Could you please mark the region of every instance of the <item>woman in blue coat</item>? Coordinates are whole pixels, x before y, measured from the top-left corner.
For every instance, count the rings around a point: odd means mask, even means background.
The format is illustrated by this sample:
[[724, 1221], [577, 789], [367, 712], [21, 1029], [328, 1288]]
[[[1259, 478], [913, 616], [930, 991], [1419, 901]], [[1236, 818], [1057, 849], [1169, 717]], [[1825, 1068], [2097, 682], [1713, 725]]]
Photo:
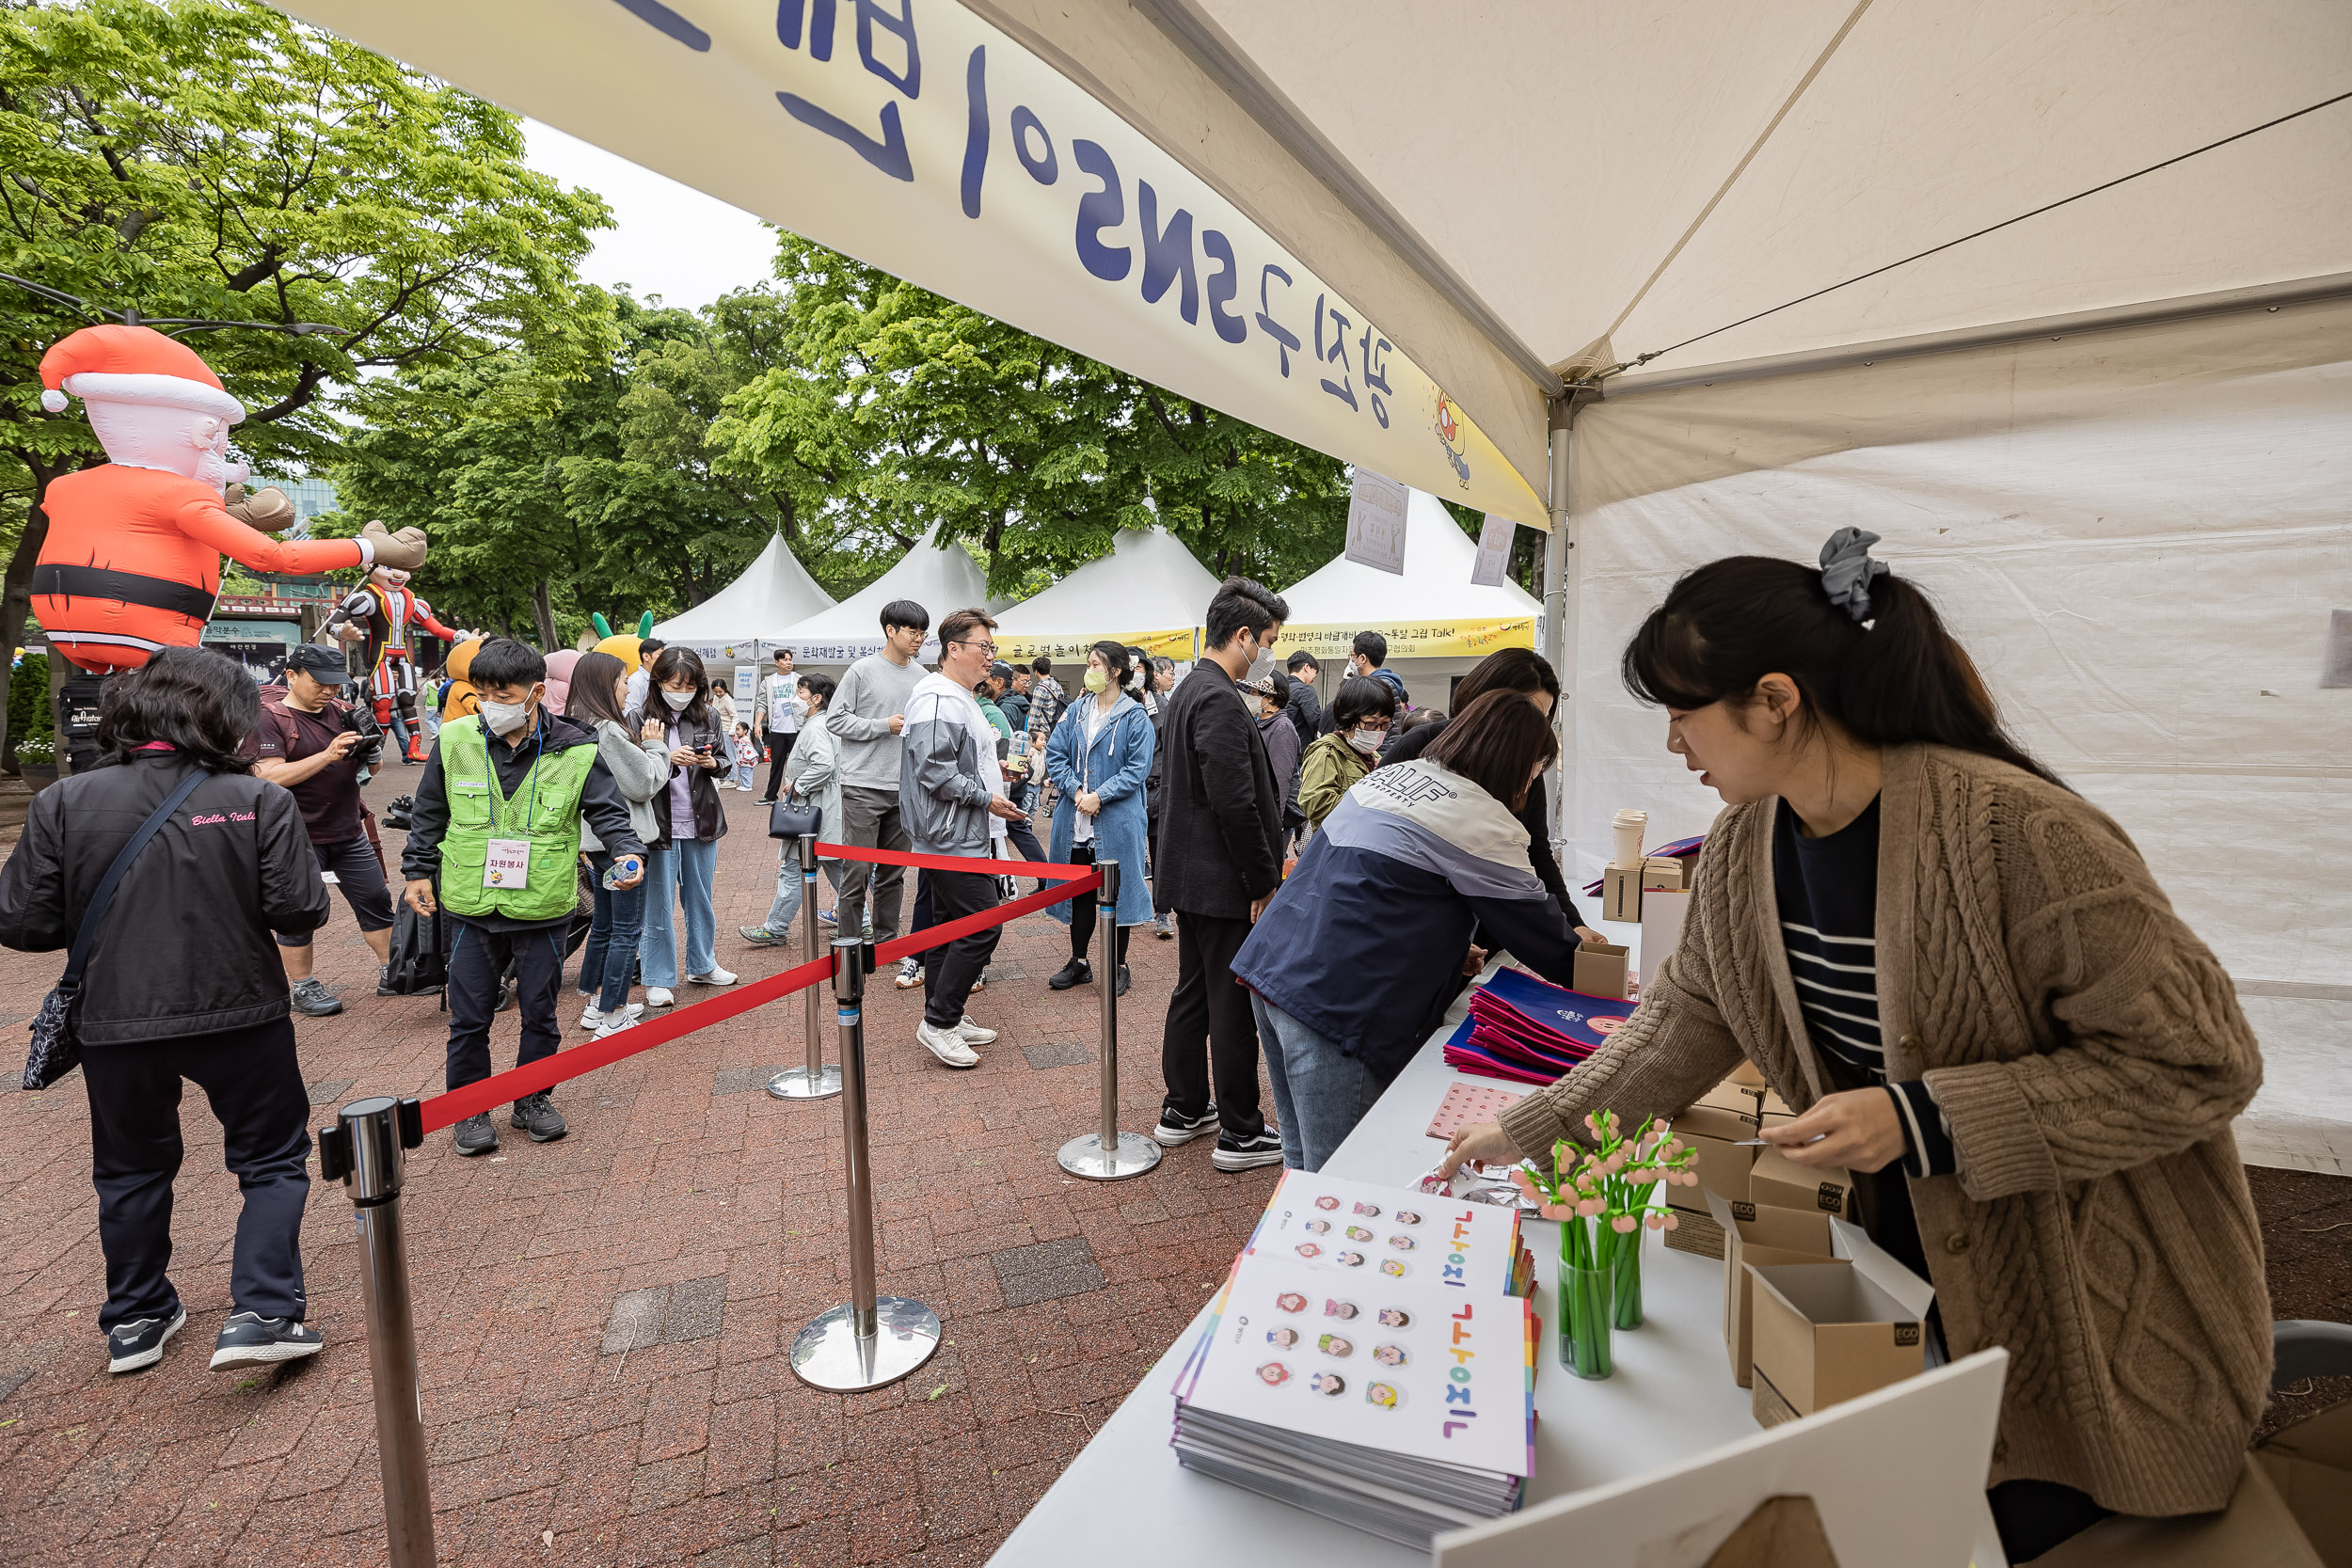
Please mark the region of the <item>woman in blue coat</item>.
[[[1115, 983], [1122, 996], [1130, 984], [1127, 953], [1132, 928], [1153, 920], [1152, 891], [1145, 876], [1147, 817], [1144, 786], [1154, 754], [1154, 730], [1143, 707], [1124, 691], [1131, 671], [1129, 653], [1120, 643], [1104, 641], [1089, 649], [1084, 681], [1086, 694], [1071, 704], [1055, 726], [1047, 744], [1046, 769], [1057, 792], [1048, 853], [1055, 862], [1089, 865], [1098, 859], [1117, 861], [1122, 870], [1117, 908], [1119, 970]], [[1053, 917], [1072, 926], [1072, 958], [1048, 983], [1061, 990], [1094, 978], [1087, 956], [1098, 920], [1092, 894], [1051, 906]]]

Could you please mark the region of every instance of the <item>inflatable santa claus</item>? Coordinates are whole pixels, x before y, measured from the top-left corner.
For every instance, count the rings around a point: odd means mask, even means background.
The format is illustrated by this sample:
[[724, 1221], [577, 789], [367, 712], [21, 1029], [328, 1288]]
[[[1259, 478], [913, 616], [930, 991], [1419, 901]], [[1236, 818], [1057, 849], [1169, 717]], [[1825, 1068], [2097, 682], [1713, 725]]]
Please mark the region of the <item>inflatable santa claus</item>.
[[78, 398], [110, 463], [55, 479], [42, 500], [50, 526], [31, 580], [32, 608], [50, 641], [74, 665], [100, 673], [141, 666], [159, 647], [197, 644], [218, 594], [221, 554], [259, 572], [308, 575], [358, 564], [413, 570], [426, 559], [425, 536], [414, 528], [392, 532], [371, 521], [357, 540], [277, 540], [252, 524], [281, 527], [293, 518], [281, 494], [265, 489], [232, 512], [224, 499], [225, 487], [246, 476], [227, 456], [228, 432], [246, 411], [191, 348], [147, 326], [109, 324], [79, 329], [52, 347], [41, 360], [44, 408], [63, 413], [69, 393]]

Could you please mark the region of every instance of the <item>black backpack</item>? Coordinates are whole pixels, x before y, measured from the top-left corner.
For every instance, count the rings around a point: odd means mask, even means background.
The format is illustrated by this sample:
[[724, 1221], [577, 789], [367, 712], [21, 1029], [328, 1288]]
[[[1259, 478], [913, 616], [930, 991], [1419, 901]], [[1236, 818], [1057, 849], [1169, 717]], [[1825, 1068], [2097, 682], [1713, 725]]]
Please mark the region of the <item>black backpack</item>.
[[421, 916], [404, 900], [396, 908], [389, 959], [378, 993], [406, 995], [441, 991], [446, 985], [451, 937], [450, 921], [437, 905], [434, 916]]

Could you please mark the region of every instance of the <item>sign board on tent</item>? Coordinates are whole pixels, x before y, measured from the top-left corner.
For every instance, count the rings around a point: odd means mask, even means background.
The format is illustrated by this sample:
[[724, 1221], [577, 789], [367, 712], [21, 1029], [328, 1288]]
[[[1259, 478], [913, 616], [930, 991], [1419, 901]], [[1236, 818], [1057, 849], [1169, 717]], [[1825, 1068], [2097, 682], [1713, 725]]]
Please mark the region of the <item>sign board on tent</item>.
[[1341, 626], [1285, 626], [1276, 647], [1281, 658], [1303, 649], [1327, 668], [1344, 665], [1357, 632], [1370, 630], [1379, 632], [1388, 642], [1388, 657], [1480, 657], [1505, 647], [1535, 648], [1535, 617], [1486, 621], [1384, 622], [1369, 616], [1363, 624]]
[[1408, 498], [1406, 485], [1359, 465], [1354, 470], [1343, 555], [1346, 559], [1400, 576], [1404, 569]]
[[994, 636], [1000, 658], [1009, 661], [1028, 660], [1041, 655], [1058, 660], [1066, 657], [1082, 662], [1096, 641], [1118, 641], [1121, 645], [1142, 647], [1149, 656], [1187, 661], [1195, 657], [1196, 627], [1182, 628], [1147, 632], [1105, 631], [1095, 637], [1031, 637], [996, 632]]
[[1508, 519], [1489, 513], [1485, 518], [1478, 543], [1477, 555], [1470, 580], [1479, 586], [1501, 586], [1506, 578], [1510, 554], [1514, 540], [1515, 525]]

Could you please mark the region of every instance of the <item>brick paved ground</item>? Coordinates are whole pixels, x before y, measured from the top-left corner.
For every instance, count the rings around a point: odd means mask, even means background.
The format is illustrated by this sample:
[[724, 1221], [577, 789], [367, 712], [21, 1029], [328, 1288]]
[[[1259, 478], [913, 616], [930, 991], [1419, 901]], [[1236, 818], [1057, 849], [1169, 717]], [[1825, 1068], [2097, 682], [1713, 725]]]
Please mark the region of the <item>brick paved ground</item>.
[[[407, 1207], [439, 1552], [469, 1564], [982, 1562], [1191, 1317], [1253, 1223], [1277, 1173], [1216, 1174], [1204, 1141], [1172, 1152], [1151, 1176], [1110, 1185], [1064, 1179], [1052, 1151], [1095, 1117], [1099, 1002], [1089, 988], [1057, 996], [1042, 983], [1067, 951], [1064, 928], [1034, 916], [1009, 927], [973, 1017], [1004, 1032], [976, 1071], [950, 1073], [912, 1041], [920, 993], [882, 987], [867, 1011], [882, 1289], [930, 1302], [945, 1319], [946, 1346], [912, 1382], [875, 1396], [842, 1399], [798, 1386], [782, 1354], [802, 1322], [847, 1294], [839, 1107], [771, 1101], [758, 1085], [802, 1051], [797, 1000], [681, 1039], [557, 1089], [572, 1135], [539, 1147], [504, 1130], [498, 1156], [466, 1162], [439, 1132], [414, 1157]], [[237, 1194], [200, 1095], [183, 1110], [188, 1154], [177, 1190], [175, 1278], [192, 1320], [155, 1370], [109, 1379], [95, 1321], [103, 1291], [79, 1075], [49, 1093], [0, 1093], [0, 1561], [51, 1564], [364, 1563], [382, 1560], [380, 1498], [349, 1205], [340, 1187], [315, 1186], [305, 1237], [312, 1315], [328, 1349], [289, 1371], [210, 1374], [203, 1364], [223, 1317]], [[437, 1092], [444, 1036], [435, 998], [375, 998], [372, 959], [341, 905], [319, 945], [321, 974], [350, 1004], [342, 1017], [296, 1022], [318, 1111], [368, 1091]], [[727, 795], [737, 830], [722, 847], [721, 961], [751, 978], [787, 966], [783, 951], [748, 952], [732, 931], [765, 912], [772, 851], [752, 795]], [[1159, 1022], [1174, 975], [1174, 943], [1142, 939], [1125, 1007], [1122, 1126], [1142, 1131], [1156, 1117]], [[0, 1019], [17, 1042], [58, 960], [0, 954]], [[369, 791], [378, 809], [415, 775], [398, 768]], [[512, 1063], [512, 1013], [493, 1035], [501, 1063]]]

